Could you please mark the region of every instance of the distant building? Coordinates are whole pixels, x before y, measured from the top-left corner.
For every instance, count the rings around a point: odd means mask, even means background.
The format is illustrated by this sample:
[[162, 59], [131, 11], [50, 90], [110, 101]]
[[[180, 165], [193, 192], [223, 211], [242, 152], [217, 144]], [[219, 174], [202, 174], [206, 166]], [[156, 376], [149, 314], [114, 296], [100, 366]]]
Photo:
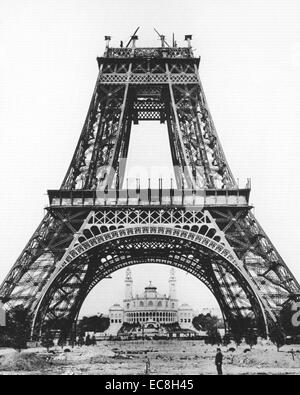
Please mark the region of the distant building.
[[3, 305], [0, 301], [0, 327], [2, 326], [6, 326], [6, 313], [3, 307]]
[[189, 328], [191, 326], [194, 316], [195, 318], [195, 313], [193, 309], [187, 304], [182, 304], [178, 309], [178, 323], [179, 323], [181, 327], [185, 328], [185, 327]]
[[126, 272], [125, 281], [125, 297], [123, 301], [123, 307], [119, 304], [114, 304], [109, 310], [110, 323], [114, 325], [118, 324], [129, 323], [131, 324], [138, 323], [146, 327], [149, 323], [170, 324], [178, 322], [181, 328], [193, 329], [192, 322], [195, 315], [194, 310], [187, 304], [179, 305], [176, 293], [176, 283], [175, 270], [172, 268], [170, 272], [169, 283], [169, 291], [168, 295], [158, 293], [157, 289], [150, 281], [149, 285], [145, 288], [143, 293], [133, 296], [133, 281], [130, 268], [128, 268]]
[[109, 309], [109, 313], [110, 323], [115, 323], [115, 324], [124, 322], [124, 309], [119, 304], [115, 304]]

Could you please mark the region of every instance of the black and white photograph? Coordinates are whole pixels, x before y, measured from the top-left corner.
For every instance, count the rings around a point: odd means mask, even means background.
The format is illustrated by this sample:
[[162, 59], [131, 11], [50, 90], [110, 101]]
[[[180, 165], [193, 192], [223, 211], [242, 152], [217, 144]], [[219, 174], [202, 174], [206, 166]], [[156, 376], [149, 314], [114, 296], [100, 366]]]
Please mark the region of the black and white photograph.
[[300, 0], [150, 0], [0, 0], [0, 353], [0, 375], [91, 375], [100, 377], [99, 387], [104, 391], [200, 391], [199, 375], [300, 375], [300, 209]]

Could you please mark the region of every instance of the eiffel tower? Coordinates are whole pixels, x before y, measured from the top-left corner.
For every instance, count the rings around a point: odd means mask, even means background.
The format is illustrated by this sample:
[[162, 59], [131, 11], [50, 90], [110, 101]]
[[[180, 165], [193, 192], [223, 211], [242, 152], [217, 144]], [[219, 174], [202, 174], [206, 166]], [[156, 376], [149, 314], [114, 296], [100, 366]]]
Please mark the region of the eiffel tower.
[[[71, 163], [60, 189], [48, 191], [49, 199], [47, 213], [1, 286], [0, 297], [7, 310], [20, 305], [31, 313], [32, 321], [32, 336], [37, 339], [46, 327], [61, 321], [70, 330], [88, 293], [102, 280], [117, 270], [135, 264], [152, 263], [169, 265], [183, 269], [203, 282], [216, 298], [222, 312], [227, 331], [234, 331], [242, 322], [251, 321], [262, 336], [266, 336], [279, 319], [283, 306], [300, 295], [300, 286], [252, 213], [249, 197], [251, 186], [249, 180], [244, 189], [238, 186], [225, 157], [210, 113], [198, 71], [200, 59], [193, 54], [191, 34], [185, 36], [186, 46], [178, 47], [174, 41], [171, 47], [161, 35], [161, 46], [153, 48], [137, 47], [138, 38], [135, 32], [127, 46], [110, 47], [111, 36], [105, 36], [106, 46], [104, 56], [97, 58], [99, 73], [86, 119]], [[174, 172], [174, 181], [169, 188], [164, 188], [161, 178], [158, 187], [141, 188], [139, 179], [134, 188], [129, 188], [124, 177], [132, 124], [143, 124], [143, 121], [158, 121], [167, 127]]]

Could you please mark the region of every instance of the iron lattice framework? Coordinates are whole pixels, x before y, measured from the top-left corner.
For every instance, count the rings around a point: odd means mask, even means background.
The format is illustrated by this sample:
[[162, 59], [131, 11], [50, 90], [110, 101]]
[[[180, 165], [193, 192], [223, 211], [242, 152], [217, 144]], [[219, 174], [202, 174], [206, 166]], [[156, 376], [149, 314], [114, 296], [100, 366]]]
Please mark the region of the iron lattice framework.
[[[186, 36], [188, 43], [186, 48], [165, 47], [163, 40], [161, 48], [136, 48], [137, 37], [133, 36], [131, 48], [110, 48], [108, 39], [104, 56], [98, 59], [99, 73], [86, 120], [70, 166], [60, 189], [49, 193], [50, 202], [46, 215], [1, 286], [0, 295], [7, 309], [20, 305], [30, 310], [33, 320], [32, 335], [39, 335], [45, 326], [54, 321], [63, 321], [70, 329], [87, 295], [95, 285], [115, 271], [126, 266], [151, 262], [176, 266], [194, 275], [208, 287], [219, 303], [228, 330], [234, 330], [244, 318], [253, 320], [260, 333], [265, 335], [278, 318], [283, 305], [299, 294], [299, 285], [253, 215], [249, 203], [250, 183], [243, 190], [238, 187], [226, 160], [209, 111], [198, 72], [199, 58], [194, 57], [191, 47], [191, 36]], [[166, 191], [160, 182], [159, 189], [140, 189], [139, 185], [133, 190], [124, 187], [124, 175], [130, 137], [131, 126], [145, 120], [158, 121], [167, 125], [175, 177], [175, 186]]]

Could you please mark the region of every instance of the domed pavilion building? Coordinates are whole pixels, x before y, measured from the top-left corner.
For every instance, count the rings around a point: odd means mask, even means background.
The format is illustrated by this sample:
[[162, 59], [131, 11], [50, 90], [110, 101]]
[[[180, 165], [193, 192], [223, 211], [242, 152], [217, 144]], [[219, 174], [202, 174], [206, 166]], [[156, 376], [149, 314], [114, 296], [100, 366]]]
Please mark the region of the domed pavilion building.
[[159, 293], [156, 287], [150, 282], [141, 294], [133, 295], [133, 282], [131, 270], [129, 267], [126, 271], [125, 282], [125, 296], [123, 302], [123, 307], [119, 304], [114, 304], [109, 310], [110, 323], [113, 325], [126, 323], [133, 324], [138, 323], [144, 326], [148, 323], [157, 323], [161, 325], [179, 323], [180, 327], [186, 329], [194, 329], [192, 322], [195, 315], [194, 310], [187, 304], [179, 305], [176, 293], [176, 283], [175, 270], [172, 268], [170, 272], [169, 283], [169, 291], [168, 295]]

